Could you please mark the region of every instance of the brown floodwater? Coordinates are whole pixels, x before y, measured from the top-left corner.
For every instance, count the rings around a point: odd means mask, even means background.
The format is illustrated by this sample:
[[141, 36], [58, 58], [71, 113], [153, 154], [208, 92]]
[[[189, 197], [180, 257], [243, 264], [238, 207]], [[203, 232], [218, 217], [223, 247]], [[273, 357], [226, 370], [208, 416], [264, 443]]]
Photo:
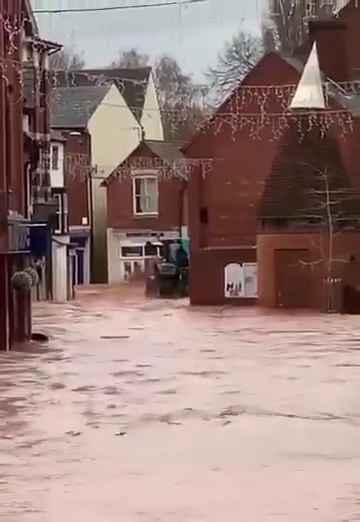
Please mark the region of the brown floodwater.
[[82, 292], [77, 302], [67, 305], [43, 304], [35, 306], [34, 329], [50, 336], [49, 344], [0, 356], [0, 522], [276, 522], [352, 522], [360, 519], [360, 317], [266, 312], [254, 309], [214, 308], [190, 308], [185, 301], [146, 301], [139, 290], [96, 288]]

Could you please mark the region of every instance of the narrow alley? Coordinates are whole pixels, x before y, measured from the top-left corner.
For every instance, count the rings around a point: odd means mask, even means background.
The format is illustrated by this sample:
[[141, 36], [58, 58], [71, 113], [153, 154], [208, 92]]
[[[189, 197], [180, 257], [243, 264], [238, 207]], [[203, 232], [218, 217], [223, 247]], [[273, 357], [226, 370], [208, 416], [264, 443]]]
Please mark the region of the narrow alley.
[[1, 389], [0, 408], [1, 426], [0, 517], [3, 522], [149, 522], [193, 522], [250, 521], [335, 522], [360, 520], [360, 434], [360, 400], [358, 389], [360, 358], [357, 317], [308, 314], [304, 330], [304, 316], [247, 309], [221, 308], [190, 308], [186, 301], [147, 301], [140, 291], [126, 295], [100, 288], [96, 290], [84, 290], [74, 303], [65, 305], [37, 304], [34, 313], [34, 330], [50, 335], [50, 343], [25, 351], [0, 354]]

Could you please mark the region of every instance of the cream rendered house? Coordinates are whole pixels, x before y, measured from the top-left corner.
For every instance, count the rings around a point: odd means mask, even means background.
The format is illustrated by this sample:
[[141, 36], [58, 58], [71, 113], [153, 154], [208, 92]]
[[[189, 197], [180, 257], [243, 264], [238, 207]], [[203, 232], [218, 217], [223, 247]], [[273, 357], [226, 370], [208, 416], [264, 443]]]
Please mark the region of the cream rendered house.
[[100, 185], [118, 165], [139, 145], [145, 135], [148, 139], [163, 140], [163, 130], [160, 111], [155, 87], [150, 68], [129, 70], [128, 69], [80, 71], [68, 73], [63, 84], [71, 86], [56, 89], [54, 109], [53, 128], [70, 129], [87, 129], [91, 137], [91, 162], [92, 166], [91, 179], [92, 205], [92, 283], [107, 283], [107, 250], [106, 227], [107, 214], [106, 201], [106, 190]]

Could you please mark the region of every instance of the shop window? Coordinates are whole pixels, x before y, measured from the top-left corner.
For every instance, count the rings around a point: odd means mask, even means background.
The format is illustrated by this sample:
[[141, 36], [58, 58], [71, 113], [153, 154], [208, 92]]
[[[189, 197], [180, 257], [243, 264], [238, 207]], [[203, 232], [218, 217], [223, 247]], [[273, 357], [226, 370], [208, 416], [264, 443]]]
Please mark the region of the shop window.
[[121, 247], [121, 257], [143, 257], [143, 247], [141, 246], [129, 246], [125, 247]]

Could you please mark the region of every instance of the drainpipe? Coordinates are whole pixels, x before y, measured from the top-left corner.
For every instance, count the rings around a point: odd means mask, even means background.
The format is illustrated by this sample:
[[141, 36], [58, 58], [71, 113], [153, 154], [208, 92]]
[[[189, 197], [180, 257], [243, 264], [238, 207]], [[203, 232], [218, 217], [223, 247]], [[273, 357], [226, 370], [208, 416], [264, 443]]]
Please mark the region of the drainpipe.
[[184, 209], [184, 197], [186, 189], [186, 182], [184, 181], [180, 190], [180, 197], [179, 216], [179, 237], [182, 238], [183, 217]]

